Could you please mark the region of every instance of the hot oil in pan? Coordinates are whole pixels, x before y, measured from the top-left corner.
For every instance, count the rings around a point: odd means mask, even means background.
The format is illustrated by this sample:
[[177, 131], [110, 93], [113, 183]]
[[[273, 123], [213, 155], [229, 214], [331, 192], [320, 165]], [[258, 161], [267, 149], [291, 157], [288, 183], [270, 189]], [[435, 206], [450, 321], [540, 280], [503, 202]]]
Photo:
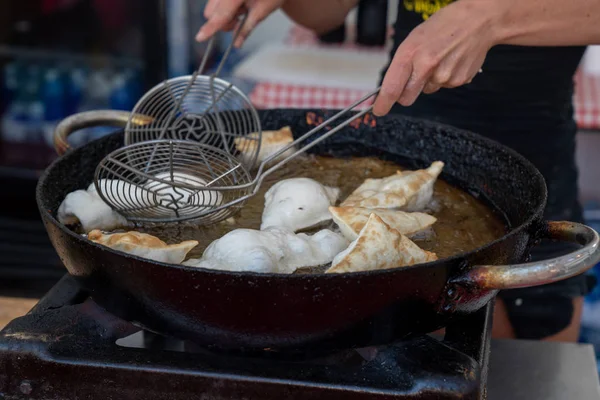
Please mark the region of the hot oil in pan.
[[[369, 157], [344, 159], [316, 156], [307, 156], [292, 161], [283, 168], [267, 178], [256, 195], [250, 199], [240, 211], [231, 218], [214, 225], [203, 227], [180, 225], [169, 227], [140, 228], [139, 230], [159, 237], [170, 244], [186, 240], [197, 240], [200, 244], [189, 253], [189, 258], [199, 258], [210, 243], [234, 229], [241, 228], [259, 229], [264, 205], [264, 194], [274, 184], [283, 179], [295, 177], [309, 177], [325, 185], [341, 188], [340, 199], [344, 199], [367, 178], [381, 178], [395, 174], [399, 166], [391, 162]], [[473, 250], [498, 238], [504, 234], [506, 229], [504, 223], [491, 209], [469, 194], [438, 179], [434, 188], [434, 196], [432, 211], [427, 211], [438, 219], [433, 228], [433, 233], [425, 238], [413, 239], [421, 248], [434, 252], [441, 258]], [[334, 224], [322, 227], [334, 229]]]

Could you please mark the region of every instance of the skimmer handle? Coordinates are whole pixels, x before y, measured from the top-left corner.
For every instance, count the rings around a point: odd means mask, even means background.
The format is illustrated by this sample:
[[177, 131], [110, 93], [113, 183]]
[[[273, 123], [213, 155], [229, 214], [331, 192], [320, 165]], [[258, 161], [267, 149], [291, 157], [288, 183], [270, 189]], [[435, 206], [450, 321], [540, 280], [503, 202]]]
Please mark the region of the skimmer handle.
[[321, 131], [331, 123], [336, 121], [348, 112], [352, 111], [358, 106], [379, 93], [380, 86], [376, 90], [364, 96], [348, 107], [340, 111], [322, 123], [268, 157], [260, 164], [257, 174], [258, 179], [253, 192], [256, 192], [265, 178], [291, 160], [333, 135], [356, 119], [360, 118], [371, 111], [373, 107], [372, 105], [365, 109], [353, 115], [308, 144], [305, 145], [266, 170], [263, 169], [267, 164], [285, 152]]
[[[176, 105], [171, 112], [166, 123], [158, 137], [156, 139], [158, 140], [163, 139], [166, 133], [174, 119], [183, 102], [197, 78], [205, 69], [209, 56], [212, 52], [216, 38], [214, 34], [209, 41], [201, 62], [198, 68], [193, 73], [181, 96], [177, 100]], [[211, 95], [213, 102], [213, 109], [218, 112], [216, 109], [216, 102], [219, 100], [216, 98], [212, 79], [213, 79], [219, 75], [226, 61], [230, 54], [234, 44], [241, 31], [241, 29], [247, 18], [248, 14], [246, 12], [242, 17], [231, 42], [228, 46], [219, 64], [214, 72], [210, 76], [211, 80], [210, 85], [211, 91]], [[164, 81], [167, 86], [169, 81]], [[221, 126], [220, 128], [221, 132], [223, 130]]]

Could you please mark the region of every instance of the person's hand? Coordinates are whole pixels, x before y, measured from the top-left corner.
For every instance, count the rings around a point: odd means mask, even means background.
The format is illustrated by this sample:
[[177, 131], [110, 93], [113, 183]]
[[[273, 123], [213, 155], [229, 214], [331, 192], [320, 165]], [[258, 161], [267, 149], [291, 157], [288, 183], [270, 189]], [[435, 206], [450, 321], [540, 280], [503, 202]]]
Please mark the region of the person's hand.
[[228, 31], [234, 29], [238, 22], [238, 17], [243, 13], [247, 11], [248, 15], [244, 24], [241, 28], [239, 35], [234, 44], [235, 47], [240, 47], [255, 27], [259, 23], [274, 11], [283, 6], [284, 0], [209, 0], [205, 8], [204, 14], [208, 21], [201, 27], [195, 39], [200, 42], [206, 40], [211, 37], [217, 32], [221, 30]]
[[469, 83], [480, 71], [488, 51], [495, 43], [495, 22], [499, 17], [499, 8], [496, 4], [503, 1], [467, 0], [459, 0], [441, 9], [427, 20], [415, 28], [399, 46], [385, 76], [378, 96], [375, 101], [373, 111], [375, 115], [386, 115], [396, 102], [406, 106], [413, 104], [421, 92], [428, 94], [435, 92], [441, 88], [453, 88]]

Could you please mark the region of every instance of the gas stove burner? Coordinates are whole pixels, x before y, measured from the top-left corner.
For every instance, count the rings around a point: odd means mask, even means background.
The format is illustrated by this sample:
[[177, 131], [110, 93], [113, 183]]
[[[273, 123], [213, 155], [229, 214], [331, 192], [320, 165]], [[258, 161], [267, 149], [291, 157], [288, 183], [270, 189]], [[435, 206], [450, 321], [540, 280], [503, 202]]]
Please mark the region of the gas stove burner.
[[13, 320], [0, 334], [0, 398], [21, 399], [153, 399], [261, 399], [421, 399], [484, 399], [489, 355], [491, 305], [447, 327], [444, 340], [423, 336], [380, 347], [345, 351], [322, 357], [302, 359], [284, 359], [216, 353], [177, 339], [163, 337], [144, 331], [102, 309], [69, 276], [65, 276], [26, 316]]

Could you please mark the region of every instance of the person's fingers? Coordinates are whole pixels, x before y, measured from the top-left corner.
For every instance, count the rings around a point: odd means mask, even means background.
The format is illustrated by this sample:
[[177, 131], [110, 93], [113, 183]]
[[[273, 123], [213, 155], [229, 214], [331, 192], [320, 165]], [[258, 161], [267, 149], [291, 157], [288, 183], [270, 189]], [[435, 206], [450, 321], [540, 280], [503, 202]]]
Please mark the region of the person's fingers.
[[236, 20], [232, 20], [234, 21], [231, 21], [224, 26], [223, 27], [221, 30], [224, 31], [230, 31], [234, 30], [238, 23], [238, 21]]
[[454, 60], [445, 60], [441, 63], [440, 68], [444, 68], [451, 72], [448, 78], [441, 86], [445, 88], [455, 88], [470, 83], [478, 74], [485, 58], [485, 54], [482, 56], [476, 56], [475, 53], [470, 53], [462, 57], [459, 57]]
[[222, 0], [213, 7], [215, 7], [209, 19], [201, 28], [196, 36], [196, 40], [200, 42], [206, 40], [214, 35], [218, 31], [222, 29], [234, 19], [239, 9], [243, 5], [243, 0]]
[[437, 92], [441, 87], [441, 86], [435, 83], [430, 80], [430, 81], [426, 83], [423, 89], [423, 93], [426, 94], [431, 94]]
[[243, 6], [239, 8], [237, 13], [233, 20], [232, 20], [225, 25], [222, 29], [224, 31], [231, 31], [235, 29], [238, 25], [240, 21], [239, 22], [239, 17], [244, 14], [245, 11], [246, 13], [246, 8]]
[[251, 9], [249, 12], [247, 17], [244, 23], [241, 27], [237, 36], [234, 43], [234, 47], [239, 48], [241, 47], [247, 38], [258, 23], [256, 13], [254, 9]]
[[205, 18], [210, 19], [213, 14], [216, 7], [219, 2], [219, 0], [209, 0], [204, 10], [204, 14]]
[[258, 24], [266, 18], [274, 9], [271, 9], [268, 4], [263, 3], [259, 3], [252, 7], [249, 11], [247, 17], [233, 45], [237, 48], [241, 47], [250, 34]]
[[404, 106], [409, 106], [413, 104], [424, 89], [426, 82], [426, 78], [414, 72], [416, 72], [413, 68], [413, 73], [409, 79], [406, 85], [404, 90], [398, 100], [398, 104], [399, 103]]
[[213, 36], [215, 32], [219, 30], [221, 26], [218, 21], [210, 19], [201, 27], [197, 34], [195, 38], [197, 42], [202, 42], [208, 39]]
[[442, 62], [433, 72], [430, 78], [429, 82], [436, 85], [440, 87], [444, 86], [449, 81], [452, 76], [451, 66], [446, 63]]
[[384, 77], [380, 91], [375, 100], [373, 107], [373, 113], [377, 116], [382, 116], [388, 113], [392, 107], [400, 97], [412, 73], [412, 64], [408, 58], [401, 52], [397, 51]]
[[445, 88], [454, 88], [462, 86], [468, 83], [472, 80], [472, 76], [469, 75], [464, 66], [456, 66], [452, 73], [451, 77], [445, 82], [441, 86]]
[[482, 56], [474, 58], [468, 68], [466, 75], [467, 79], [466, 84], [468, 84], [472, 82], [477, 76], [483, 72], [482, 67], [482, 66], [485, 61], [486, 55], [485, 52]]
[[413, 104], [423, 90], [426, 84], [437, 67], [439, 63], [437, 56], [434, 52], [426, 51], [416, 52], [413, 58], [413, 71], [401, 95], [398, 99], [398, 102], [404, 106], [409, 106]]

